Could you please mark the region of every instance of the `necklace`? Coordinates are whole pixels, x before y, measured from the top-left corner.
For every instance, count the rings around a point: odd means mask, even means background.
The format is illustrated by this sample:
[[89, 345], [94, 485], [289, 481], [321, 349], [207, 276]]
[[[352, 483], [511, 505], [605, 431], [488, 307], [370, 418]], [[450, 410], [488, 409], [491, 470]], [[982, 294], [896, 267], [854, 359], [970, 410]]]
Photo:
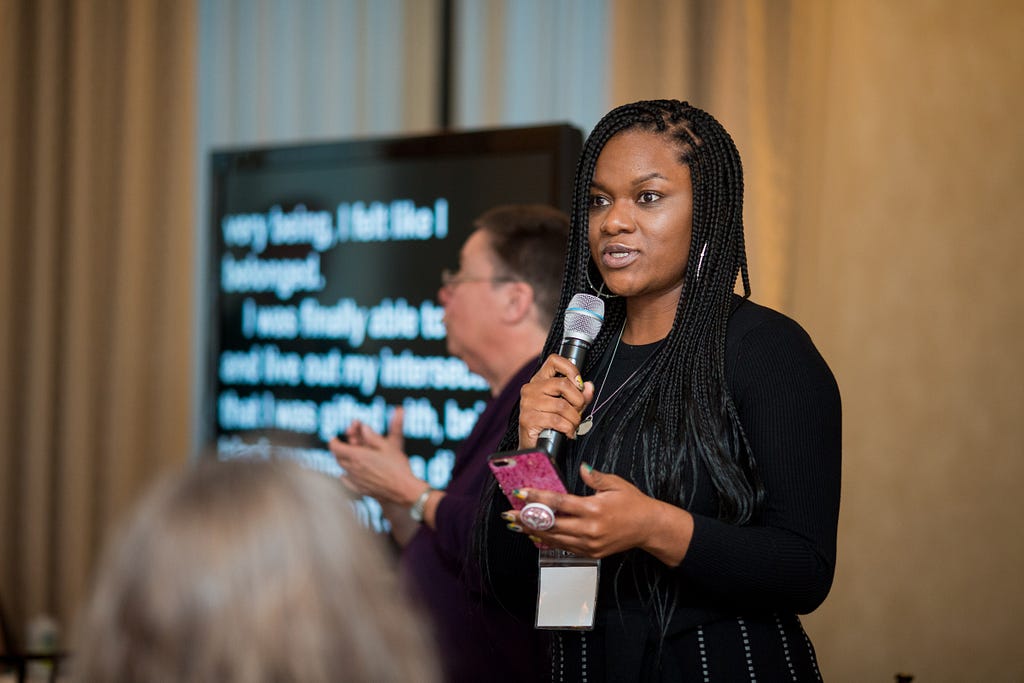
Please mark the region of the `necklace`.
[[617, 340], [600, 386], [588, 416], [581, 422], [576, 431], [577, 436], [586, 435], [593, 427], [595, 416], [599, 409], [608, 404], [614, 397], [642, 368], [643, 363], [621, 383], [604, 401], [600, 401], [601, 394], [605, 385], [619, 347], [623, 333], [624, 327], [624, 323], [617, 338]]

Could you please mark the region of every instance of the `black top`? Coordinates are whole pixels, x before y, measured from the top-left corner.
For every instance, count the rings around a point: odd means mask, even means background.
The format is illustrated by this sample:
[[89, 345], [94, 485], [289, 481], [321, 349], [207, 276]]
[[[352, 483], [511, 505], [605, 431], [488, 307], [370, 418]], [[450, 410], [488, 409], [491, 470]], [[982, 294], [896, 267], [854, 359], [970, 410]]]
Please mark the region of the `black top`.
[[[667, 665], [675, 674], [694, 675], [718, 655], [725, 661], [744, 661], [745, 652], [766, 652], [774, 662], [750, 662], [751, 670], [766, 678], [794, 667], [791, 649], [798, 640], [806, 654], [800, 658], [805, 669], [817, 673], [813, 652], [794, 615], [812, 611], [827, 597], [835, 566], [841, 466], [841, 406], [836, 380], [804, 330], [793, 319], [739, 297], [727, 328], [725, 368], [728, 388], [753, 453], [767, 496], [766, 504], [750, 525], [737, 526], [717, 520], [718, 500], [707, 473], [699, 470], [689, 510], [694, 516], [694, 533], [682, 564], [672, 569], [639, 550], [602, 559], [596, 629], [585, 638], [590, 681], [602, 679], [598, 672], [606, 662], [609, 681], [626, 674], [637, 680], [668, 679], [656, 650], [692, 646], [694, 651]], [[500, 563], [495, 588], [507, 601], [531, 611], [535, 602], [536, 554], [528, 540], [505, 531], [492, 522], [489, 563]], [[607, 383], [606, 397], [652, 353], [656, 345], [632, 346], [621, 344], [606, 381], [602, 361], [588, 380]], [[593, 431], [568, 449], [565, 471], [572, 483], [572, 469], [582, 459], [601, 469], [601, 453], [587, 453], [587, 443], [599, 430], [611, 428], [601, 420], [609, 415], [607, 405], [598, 410]], [[557, 642], [565, 670], [575, 671], [572, 649], [580, 646], [575, 635]], [[729, 648], [719, 643], [709, 649], [706, 637], [726, 622], [730, 623]], [[652, 601], [649, 587], [652, 576], [666, 588], [661, 592], [668, 600]], [[631, 480], [629, 458], [621, 458], [615, 473]], [[673, 607], [663, 637], [658, 613], [667, 606]]]

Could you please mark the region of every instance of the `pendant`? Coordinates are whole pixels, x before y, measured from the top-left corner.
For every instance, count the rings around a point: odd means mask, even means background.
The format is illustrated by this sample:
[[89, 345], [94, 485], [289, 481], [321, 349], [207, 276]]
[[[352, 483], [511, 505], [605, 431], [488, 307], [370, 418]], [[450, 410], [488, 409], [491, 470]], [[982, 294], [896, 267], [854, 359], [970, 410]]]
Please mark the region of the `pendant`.
[[577, 436], [582, 436], [588, 433], [591, 429], [593, 425], [593, 415], [590, 415], [583, 420], [578, 427], [576, 431]]

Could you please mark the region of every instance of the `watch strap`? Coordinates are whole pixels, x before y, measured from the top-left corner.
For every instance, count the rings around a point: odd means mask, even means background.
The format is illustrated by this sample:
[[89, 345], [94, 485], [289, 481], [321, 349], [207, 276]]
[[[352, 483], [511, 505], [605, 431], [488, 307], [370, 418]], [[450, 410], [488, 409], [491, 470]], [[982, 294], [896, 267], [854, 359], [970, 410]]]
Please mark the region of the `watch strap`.
[[427, 487], [409, 509], [409, 514], [412, 519], [417, 522], [423, 522], [426, 503], [430, 495], [435, 490], [431, 487]]

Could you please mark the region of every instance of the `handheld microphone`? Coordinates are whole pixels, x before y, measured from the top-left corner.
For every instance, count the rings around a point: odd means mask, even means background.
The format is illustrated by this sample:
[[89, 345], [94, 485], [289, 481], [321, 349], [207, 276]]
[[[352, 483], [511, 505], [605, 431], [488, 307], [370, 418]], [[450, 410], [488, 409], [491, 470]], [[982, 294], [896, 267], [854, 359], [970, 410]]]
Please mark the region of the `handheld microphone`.
[[[565, 313], [563, 338], [558, 354], [566, 358], [578, 367], [582, 367], [588, 350], [600, 331], [604, 320], [604, 302], [599, 297], [583, 293], [578, 293], [573, 296]], [[537, 446], [553, 458], [558, 454], [566, 437], [565, 435], [552, 429], [544, 429], [538, 437]]]

